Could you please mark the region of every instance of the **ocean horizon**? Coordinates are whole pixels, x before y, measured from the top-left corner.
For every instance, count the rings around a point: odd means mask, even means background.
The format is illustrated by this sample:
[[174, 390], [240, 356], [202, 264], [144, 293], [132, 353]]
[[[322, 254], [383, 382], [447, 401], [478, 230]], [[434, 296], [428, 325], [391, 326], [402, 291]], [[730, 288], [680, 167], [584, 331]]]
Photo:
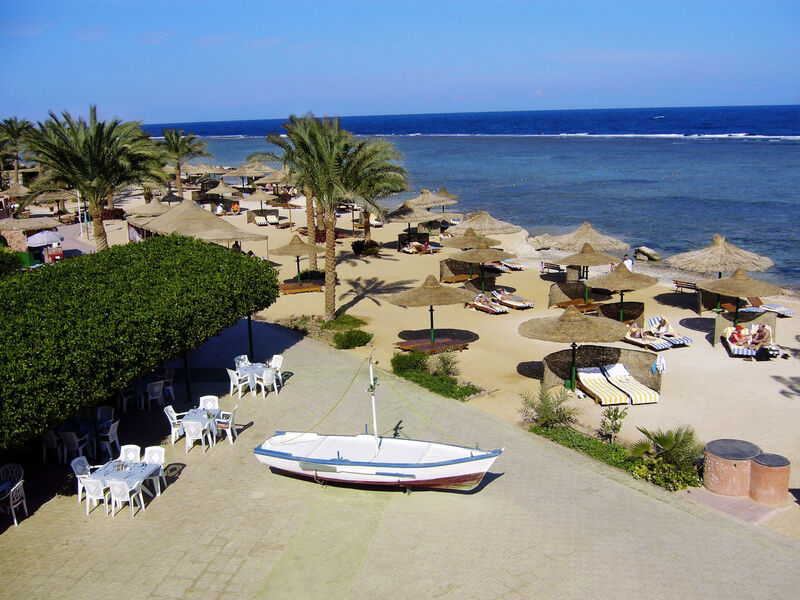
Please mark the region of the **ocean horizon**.
[[[783, 106], [658, 108], [533, 111], [341, 117], [342, 127], [362, 136], [387, 137], [399, 150], [409, 175], [409, 191], [385, 200], [385, 206], [395, 206], [424, 188], [437, 189], [442, 185], [461, 196], [453, 210], [465, 213], [480, 209], [524, 227], [532, 235], [570, 231], [587, 219], [598, 229], [636, 246], [646, 245], [668, 255], [707, 246], [716, 232], [738, 246], [772, 258], [776, 266], [758, 277], [789, 287], [800, 287], [800, 105]], [[216, 163], [232, 166], [243, 163], [250, 153], [269, 150], [265, 135], [281, 131], [282, 119], [144, 125], [149, 134], [159, 136], [163, 127], [181, 128], [205, 139]]]

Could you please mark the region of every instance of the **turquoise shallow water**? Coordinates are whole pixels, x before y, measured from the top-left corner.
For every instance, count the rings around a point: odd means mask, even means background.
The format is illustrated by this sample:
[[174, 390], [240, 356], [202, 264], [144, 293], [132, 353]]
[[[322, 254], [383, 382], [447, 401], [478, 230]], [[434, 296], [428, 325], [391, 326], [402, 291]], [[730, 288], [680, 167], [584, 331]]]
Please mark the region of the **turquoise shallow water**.
[[[512, 221], [526, 228], [531, 234], [567, 232], [587, 220], [603, 232], [624, 239], [633, 246], [648, 245], [667, 255], [706, 246], [714, 233], [720, 233], [737, 246], [771, 257], [776, 266], [760, 277], [785, 285], [800, 287], [800, 140], [790, 138], [601, 136], [389, 136], [402, 154], [412, 190], [385, 201], [393, 206], [425, 187], [436, 189], [443, 185], [462, 196], [454, 210], [467, 213], [483, 207], [500, 219]], [[215, 163], [238, 165], [252, 152], [268, 149], [263, 138], [207, 138], [209, 151], [215, 155]]]

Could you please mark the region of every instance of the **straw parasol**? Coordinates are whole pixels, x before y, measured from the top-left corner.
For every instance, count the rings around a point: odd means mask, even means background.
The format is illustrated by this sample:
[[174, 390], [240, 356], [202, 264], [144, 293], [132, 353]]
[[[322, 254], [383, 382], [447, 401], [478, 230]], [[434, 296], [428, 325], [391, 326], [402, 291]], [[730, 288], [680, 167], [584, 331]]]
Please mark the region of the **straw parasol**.
[[560, 250], [578, 252], [582, 248], [585, 243], [589, 243], [595, 250], [602, 251], [623, 251], [629, 248], [629, 245], [615, 238], [599, 233], [586, 221], [578, 229], [571, 233], [561, 236], [553, 237], [550, 241], [552, 246]]
[[680, 253], [666, 259], [669, 265], [676, 268], [703, 273], [717, 272], [721, 278], [721, 272], [731, 272], [741, 268], [747, 271], [758, 272], [766, 270], [773, 266], [773, 260], [749, 251], [744, 250], [725, 241], [724, 236], [714, 233], [711, 245], [699, 250]]
[[427, 209], [433, 208], [438, 206], [442, 206], [442, 212], [444, 212], [444, 207], [457, 204], [457, 200], [447, 197], [438, 195], [426, 189], [422, 189], [420, 194], [418, 196], [407, 201], [408, 204], [418, 208]]
[[246, 197], [247, 200], [256, 201], [261, 202], [261, 207], [263, 210], [263, 203], [266, 202], [268, 203], [278, 198], [274, 195], [266, 192], [259, 188], [253, 193]]
[[473, 297], [472, 293], [464, 289], [442, 286], [434, 275], [428, 275], [422, 286], [414, 289], [394, 294], [388, 298], [389, 302], [399, 306], [414, 307], [429, 306], [430, 318], [430, 328], [431, 344], [435, 344], [434, 316], [434, 306], [449, 305], [469, 302]]
[[489, 235], [512, 234], [521, 231], [521, 227], [493, 218], [488, 212], [479, 210], [458, 225], [450, 228], [449, 231], [454, 234], [459, 235], [465, 232], [468, 228], [472, 228], [475, 232], [481, 235]]
[[221, 195], [229, 195], [240, 194], [239, 190], [225, 184], [225, 183], [221, 183], [213, 188], [207, 190], [205, 194]]
[[152, 217], [159, 216], [169, 211], [172, 207], [162, 203], [161, 199], [154, 198], [150, 203], [133, 207], [126, 210], [127, 214], [137, 217]]
[[268, 236], [242, 230], [232, 224], [204, 209], [192, 200], [185, 200], [164, 214], [148, 219], [128, 219], [139, 227], [160, 234], [167, 235], [174, 233], [193, 237], [207, 241], [220, 242], [254, 240], [266, 240]]
[[749, 278], [742, 267], [735, 270], [732, 276], [725, 278], [710, 279], [699, 282], [697, 286], [704, 290], [722, 295], [731, 296], [736, 298], [734, 325], [738, 324], [739, 303], [739, 299], [743, 297], [754, 296], [766, 296], [775, 295], [781, 293], [781, 289], [777, 286], [766, 282]]
[[440, 242], [443, 247], [451, 247], [464, 249], [477, 248], [482, 242], [489, 246], [495, 246], [500, 244], [501, 242], [497, 240], [476, 234], [474, 230], [470, 227], [461, 235], [445, 239]]
[[587, 287], [600, 288], [620, 293], [620, 321], [623, 321], [623, 300], [625, 291], [629, 291], [643, 289], [654, 285], [658, 282], [658, 278], [644, 274], [631, 272], [623, 262], [620, 262], [611, 273], [590, 278], [585, 283]]
[[461, 197], [459, 195], [450, 193], [444, 186], [442, 186], [437, 193], [438, 196], [450, 199], [451, 200], [456, 200]]
[[518, 330], [521, 336], [539, 340], [570, 343], [572, 351], [571, 376], [571, 389], [575, 390], [577, 342], [611, 342], [620, 340], [627, 334], [627, 327], [623, 324], [601, 316], [590, 316], [580, 313], [574, 306], [568, 306], [562, 314], [556, 317], [549, 317], [532, 319], [524, 322], [520, 325]]
[[20, 198], [25, 196], [30, 193], [30, 189], [23, 185], [18, 183], [14, 183], [8, 188], [0, 193], [4, 194], [11, 198]]
[[292, 256], [296, 257], [297, 265], [297, 277], [298, 285], [302, 285], [300, 270], [300, 256], [323, 253], [326, 250], [320, 246], [302, 241], [299, 236], [295, 234], [289, 244], [274, 249], [271, 253], [282, 256]]
[[254, 182], [256, 184], [278, 184], [278, 185], [290, 183], [291, 178], [289, 170], [283, 166], [280, 170], [273, 171], [262, 177]]
[[33, 217], [24, 219], [17, 219], [9, 218], [0, 220], [0, 231], [37, 231], [59, 227], [61, 224], [58, 220], [51, 217]]
[[486, 241], [479, 241], [475, 248], [463, 251], [451, 257], [452, 260], [474, 264], [475, 263], [480, 264], [481, 286], [481, 292], [485, 294], [485, 284], [483, 270], [483, 263], [514, 258], [516, 254], [506, 252], [499, 249], [491, 248]]
[[[590, 243], [585, 243], [579, 253], [570, 255], [561, 259], [554, 261], [558, 264], [573, 265], [587, 268], [586, 277], [588, 277], [588, 267], [594, 266], [598, 266], [606, 264], [615, 263], [618, 259], [615, 257], [596, 252]], [[586, 293], [585, 301], [588, 303], [588, 287], [585, 287]]]
[[386, 218], [391, 222], [404, 222], [408, 223], [408, 230], [410, 233], [411, 223], [426, 223], [434, 221], [456, 219], [462, 216], [456, 213], [445, 213], [447, 212], [434, 213], [423, 209], [413, 204], [411, 200], [408, 200], [395, 210], [388, 213]]

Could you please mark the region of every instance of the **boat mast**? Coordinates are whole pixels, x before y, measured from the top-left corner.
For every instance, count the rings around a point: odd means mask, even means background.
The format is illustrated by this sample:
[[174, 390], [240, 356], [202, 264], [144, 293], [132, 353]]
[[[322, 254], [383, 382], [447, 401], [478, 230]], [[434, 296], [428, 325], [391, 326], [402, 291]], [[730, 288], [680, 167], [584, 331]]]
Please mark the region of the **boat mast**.
[[373, 364], [370, 356], [369, 363], [369, 369], [370, 381], [369, 390], [371, 394], [372, 413], [373, 423], [373, 432], [375, 447], [376, 456], [380, 446], [380, 441], [378, 436], [377, 427], [376, 407], [375, 398], [375, 390], [377, 381], [373, 374]]

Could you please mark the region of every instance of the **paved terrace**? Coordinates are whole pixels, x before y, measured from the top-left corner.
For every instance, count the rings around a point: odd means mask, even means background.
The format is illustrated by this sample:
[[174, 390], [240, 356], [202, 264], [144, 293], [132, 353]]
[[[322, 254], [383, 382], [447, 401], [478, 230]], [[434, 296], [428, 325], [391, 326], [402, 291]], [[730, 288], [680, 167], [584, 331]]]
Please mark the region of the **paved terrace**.
[[[484, 487], [474, 494], [417, 491], [410, 494], [328, 487], [272, 473], [255, 459], [251, 450], [277, 429], [307, 429], [323, 416], [349, 383], [361, 360], [310, 340], [299, 340], [278, 327], [255, 322], [257, 357], [283, 352], [289, 377], [281, 395], [221, 399], [226, 410], [238, 403], [237, 423], [244, 429], [233, 447], [224, 440], [204, 456], [198, 446], [185, 455], [182, 439], [174, 448], [162, 440], [168, 431], [164, 414], [142, 415], [135, 410], [123, 420], [122, 442], [147, 445], [159, 439], [167, 445], [168, 488], [132, 520], [126, 508], [112, 520], [96, 508], [87, 518], [62, 467], [52, 466], [39, 473], [64, 482], [62, 493], [41, 494], [46, 485], [31, 472], [26, 483], [33, 506], [31, 517], [2, 531], [3, 581], [0, 598], [32, 598], [422, 598], [795, 598], [800, 584], [800, 545], [790, 540], [660, 490], [461, 403], [439, 398], [379, 370], [379, 425], [386, 433], [402, 418], [405, 435], [447, 442], [452, 440], [430, 426], [393, 391], [392, 386], [456, 439], [485, 448], [506, 447]], [[246, 329], [243, 322], [192, 353], [193, 395], [228, 392], [223, 367], [246, 348]], [[332, 433], [358, 433], [370, 419], [366, 369], [362, 370], [343, 402], [319, 430]], [[176, 384], [180, 405], [183, 388], [179, 372]]]

